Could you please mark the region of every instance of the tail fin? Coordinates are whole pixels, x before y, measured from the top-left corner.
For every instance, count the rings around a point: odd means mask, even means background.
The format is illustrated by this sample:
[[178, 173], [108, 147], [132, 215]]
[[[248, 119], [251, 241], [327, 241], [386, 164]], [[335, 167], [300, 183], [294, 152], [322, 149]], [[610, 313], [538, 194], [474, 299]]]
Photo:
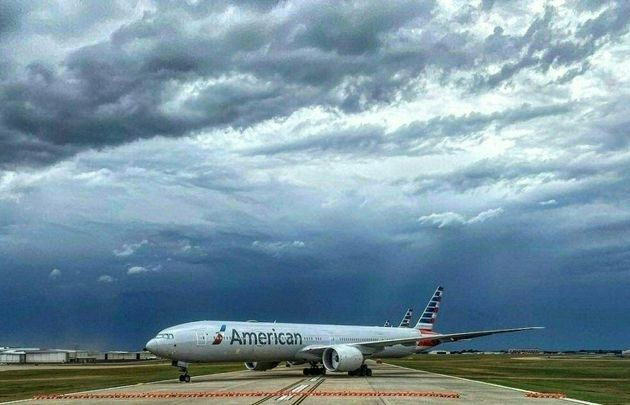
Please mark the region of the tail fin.
[[404, 327], [408, 328], [411, 327], [411, 322], [413, 310], [410, 307], [401, 321], [399, 325], [399, 327]]
[[428, 331], [432, 331], [434, 323], [435, 323], [442, 298], [444, 288], [442, 286], [438, 286], [427, 306], [416, 325], [414, 328]]
[[386, 320], [383, 326], [384, 327], [391, 327], [391, 324], [389, 320]]

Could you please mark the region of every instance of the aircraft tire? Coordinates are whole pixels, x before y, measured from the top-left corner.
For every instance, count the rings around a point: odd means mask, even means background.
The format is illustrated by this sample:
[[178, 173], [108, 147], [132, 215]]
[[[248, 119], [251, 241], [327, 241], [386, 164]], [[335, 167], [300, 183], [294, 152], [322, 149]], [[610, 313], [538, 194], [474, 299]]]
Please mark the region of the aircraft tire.
[[184, 380], [187, 384], [188, 383], [192, 380], [191, 379], [189, 375], [184, 375], [183, 378], [184, 376]]
[[184, 375], [180, 375], [179, 377], [179, 381], [182, 382], [184, 382]]
[[366, 369], [366, 373], [365, 371], [366, 376], [371, 377], [372, 375], [372, 369], [368, 369], [370, 368]]

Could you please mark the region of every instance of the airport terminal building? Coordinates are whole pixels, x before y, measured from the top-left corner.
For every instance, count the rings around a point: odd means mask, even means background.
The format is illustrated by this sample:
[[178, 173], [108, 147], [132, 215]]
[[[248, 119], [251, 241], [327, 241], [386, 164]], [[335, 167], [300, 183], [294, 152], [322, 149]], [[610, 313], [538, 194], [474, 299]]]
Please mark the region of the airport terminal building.
[[146, 351], [137, 352], [117, 351], [98, 352], [81, 350], [51, 349], [29, 348], [11, 348], [5, 347], [0, 349], [0, 364], [54, 364], [77, 363], [113, 362], [128, 361], [139, 361], [156, 359], [156, 356]]

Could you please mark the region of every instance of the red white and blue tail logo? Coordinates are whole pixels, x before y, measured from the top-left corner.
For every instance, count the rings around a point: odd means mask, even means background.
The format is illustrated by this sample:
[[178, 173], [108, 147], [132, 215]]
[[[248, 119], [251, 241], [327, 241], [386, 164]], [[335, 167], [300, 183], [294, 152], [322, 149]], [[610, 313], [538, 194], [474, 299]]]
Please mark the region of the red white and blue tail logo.
[[434, 323], [436, 322], [437, 316], [442, 299], [444, 287], [439, 286], [434, 293], [426, 308], [422, 314], [420, 318], [415, 327], [416, 329], [420, 329], [422, 331], [432, 331]]
[[412, 315], [413, 311], [412, 308], [409, 308], [406, 313], [401, 322], [399, 325], [399, 327], [404, 327], [409, 328], [411, 327], [411, 323]]

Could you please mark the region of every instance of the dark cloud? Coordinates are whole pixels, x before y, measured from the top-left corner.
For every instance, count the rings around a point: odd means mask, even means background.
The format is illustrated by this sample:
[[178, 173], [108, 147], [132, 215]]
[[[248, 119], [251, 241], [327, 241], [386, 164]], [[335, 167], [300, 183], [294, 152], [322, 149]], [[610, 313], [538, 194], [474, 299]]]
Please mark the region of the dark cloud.
[[[51, 162], [86, 148], [114, 145], [158, 135], [179, 136], [203, 129], [229, 126], [245, 128], [273, 117], [284, 117], [304, 106], [325, 106], [349, 112], [362, 111], [375, 104], [388, 102], [398, 95], [410, 94], [410, 87], [428, 67], [438, 68], [444, 74], [460, 69], [480, 68], [478, 61], [507, 60], [497, 74], [476, 77], [477, 88], [491, 88], [504, 82], [524, 68], [538, 67], [544, 71], [553, 65], [571, 65], [581, 63], [606, 41], [627, 30], [628, 8], [624, 2], [614, 4], [580, 26], [574, 39], [554, 29], [555, 11], [550, 8], [533, 22], [523, 36], [509, 36], [499, 27], [480, 45], [465, 31], [445, 32], [433, 19], [434, 3], [401, 2], [385, 7], [380, 3], [270, 3], [234, 7], [229, 21], [216, 23], [228, 6], [219, 4], [213, 8], [207, 3], [192, 5], [157, 2], [158, 11], [146, 11], [140, 19], [120, 26], [109, 39], [71, 51], [57, 64], [35, 59], [23, 69], [4, 78], [0, 84], [0, 141], [12, 150], [0, 156], [4, 165], [38, 164]], [[83, 32], [98, 22], [115, 21], [126, 11], [115, 3], [85, 4], [64, 17], [68, 22], [60, 25], [57, 7], [42, 15], [39, 27], [63, 36]], [[20, 20], [9, 2], [3, 15], [8, 22]], [[420, 34], [408, 34], [413, 26]]]
[[97, 2], [79, 2], [74, 4], [70, 7], [61, 3], [38, 4], [38, 2], [33, 2], [34, 6], [39, 8], [35, 14], [31, 12], [27, 18], [27, 21], [31, 29], [38, 34], [43, 35], [49, 35], [57, 39], [64, 41], [76, 40], [97, 25], [116, 21], [124, 17], [130, 10], [134, 2], [137, 6], [137, 0], [127, 3], [114, 0], [115, 1]]
[[[489, 56], [499, 59], [509, 59], [502, 66], [498, 73], [487, 75], [478, 75], [474, 89], [491, 88], [506, 82], [523, 69], [532, 68], [541, 69], [544, 73], [552, 66], [565, 66], [580, 65], [585, 68], [584, 63], [605, 43], [609, 42], [617, 35], [622, 35], [628, 31], [630, 16], [630, 5], [626, 2], [622, 1], [613, 3], [595, 18], [588, 20], [578, 27], [577, 31], [574, 35], [568, 34], [555, 27], [557, 12], [553, 7], [547, 6], [543, 15], [534, 20], [523, 36], [511, 36], [503, 35], [501, 28], [495, 30], [494, 34], [487, 38], [485, 46]], [[573, 70], [575, 76], [579, 71]]]
[[257, 155], [270, 155], [301, 152], [313, 152], [317, 154], [321, 152], [342, 153], [358, 154], [371, 153], [379, 153], [382, 149], [387, 140], [384, 134], [383, 128], [371, 126], [364, 126], [354, 129], [337, 131], [333, 134], [328, 134], [312, 136], [282, 144], [266, 146], [247, 151], [248, 154]]
[[22, 25], [22, 21], [24, 17], [32, 7], [28, 2], [8, 0], [0, 2], [0, 41], [2, 37], [8, 34], [14, 34], [18, 32]]
[[[265, 119], [287, 115], [304, 105], [340, 103], [347, 108], [361, 108], [356, 100], [366, 94], [369, 102], [385, 99], [399, 85], [386, 79], [394, 72], [408, 69], [403, 67], [402, 55], [390, 55], [382, 51], [382, 35], [416, 18], [429, 16], [431, 4], [401, 3], [391, 7], [379, 7], [375, 5], [284, 5], [278, 7], [294, 8], [287, 19], [271, 15], [273, 8], [236, 9], [235, 23], [213, 33], [211, 9], [201, 16], [209, 19], [191, 33], [185, 22], [192, 10], [182, 13], [176, 8], [164, 12], [146, 13], [141, 20], [123, 26], [111, 35], [112, 40], [81, 48], [67, 55], [61, 67], [35, 62], [29, 65], [23, 75], [7, 79], [0, 86], [2, 142], [16, 147], [23, 143], [44, 146], [41, 153], [28, 153], [32, 148], [14, 148], [14, 156], [5, 156], [4, 163], [34, 163], [61, 158], [76, 149], [112, 145], [157, 135], [178, 136], [197, 129], [229, 125], [245, 127]], [[341, 100], [336, 100], [328, 93], [343, 80], [354, 75], [377, 76]], [[77, 11], [76, 19], [87, 25], [101, 11], [86, 9]], [[193, 95], [181, 93], [187, 84], [201, 86]], [[115, 16], [117, 12], [108, 9], [106, 15]]]
[[[0, 2], [0, 109], [0, 237], [0, 345], [52, 345], [136, 350], [161, 327], [190, 320], [213, 318], [379, 324], [409, 306], [423, 305], [437, 283], [446, 285], [448, 295], [439, 329], [446, 331], [541, 324], [550, 327], [543, 333], [464, 342], [463, 347], [619, 348], [629, 331], [618, 323], [628, 311], [628, 235], [630, 174], [627, 81], [623, 68], [628, 15], [626, 3], [576, 1], [563, 8], [533, 11], [532, 5], [514, 1], [461, 3], [445, 10], [433, 2], [189, 2], [158, 0], [152, 2], [64, 3]], [[597, 315], [584, 315], [595, 300], [603, 305]]]
[[581, 187], [577, 184], [567, 189], [552, 189], [548, 191], [552, 196], [564, 196], [563, 201], [578, 203], [592, 202], [606, 198], [616, 199], [621, 197], [618, 187], [626, 187], [630, 182], [627, 172], [630, 167], [630, 161], [626, 159], [621, 161], [610, 155], [600, 155], [595, 158], [591, 153], [584, 156], [577, 156], [571, 159], [560, 158], [541, 161], [519, 161], [508, 158], [498, 158], [481, 160], [457, 170], [446, 173], [419, 176], [414, 181], [417, 187], [417, 192], [422, 193], [451, 190], [461, 193], [473, 192], [482, 188], [495, 186], [522, 189], [530, 187], [530, 181], [541, 183], [570, 182], [568, 183], [586, 182]]
[[[519, 108], [509, 109], [488, 114], [472, 113], [462, 116], [453, 116], [437, 117], [427, 121], [414, 122], [404, 126], [391, 133], [386, 133], [384, 128], [376, 126], [361, 126], [357, 128], [338, 130], [334, 132], [311, 136], [296, 140], [290, 140], [285, 143], [254, 148], [247, 151], [250, 155], [265, 155], [286, 154], [300, 152], [312, 152], [316, 157], [323, 153], [334, 153], [363, 155], [368, 154], [393, 155], [400, 154], [428, 154], [442, 152], [436, 146], [446, 139], [467, 136], [472, 136], [492, 125], [499, 129], [533, 120], [551, 116], [564, 114], [571, 110], [571, 104], [553, 105], [534, 107], [528, 104], [524, 104]], [[422, 150], [417, 149], [422, 143]]]

